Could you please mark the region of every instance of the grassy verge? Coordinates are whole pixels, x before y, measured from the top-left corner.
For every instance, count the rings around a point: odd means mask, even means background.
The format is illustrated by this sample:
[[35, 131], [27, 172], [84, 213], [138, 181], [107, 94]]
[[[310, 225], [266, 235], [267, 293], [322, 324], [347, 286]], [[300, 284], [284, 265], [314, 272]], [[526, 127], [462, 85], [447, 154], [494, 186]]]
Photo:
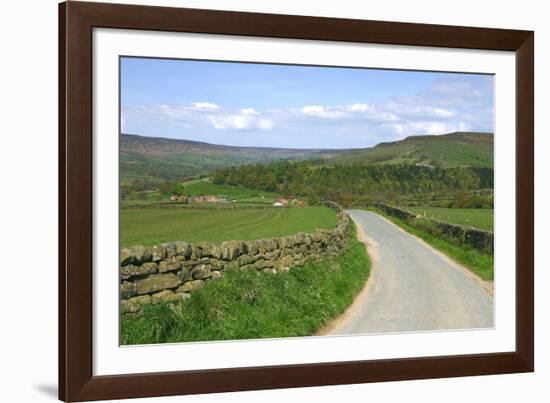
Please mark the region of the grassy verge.
[[444, 239], [435, 236], [427, 232], [412, 226], [408, 223], [404, 221], [388, 215], [378, 210], [374, 210], [379, 214], [385, 217], [408, 232], [422, 239], [436, 249], [442, 252], [452, 259], [469, 269], [483, 280], [493, 280], [494, 276], [494, 260], [493, 256], [481, 252], [467, 245], [456, 244]]
[[191, 298], [176, 305], [153, 305], [146, 307], [140, 316], [122, 318], [122, 344], [140, 344], [289, 337], [311, 335], [333, 318], [343, 312], [352, 302], [355, 296], [363, 287], [370, 273], [370, 263], [365, 246], [353, 237], [344, 253], [338, 257], [308, 264], [301, 268], [294, 268], [287, 272], [274, 275], [251, 271], [228, 270], [222, 279], [210, 282], [202, 288], [194, 292]]

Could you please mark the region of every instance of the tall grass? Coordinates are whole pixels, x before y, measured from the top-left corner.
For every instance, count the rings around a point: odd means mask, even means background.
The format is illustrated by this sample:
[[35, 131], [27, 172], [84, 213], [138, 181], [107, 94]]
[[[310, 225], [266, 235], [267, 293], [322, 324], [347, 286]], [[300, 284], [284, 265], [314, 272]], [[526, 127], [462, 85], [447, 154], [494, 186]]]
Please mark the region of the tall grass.
[[212, 281], [193, 293], [191, 298], [176, 305], [162, 304], [147, 306], [138, 317], [123, 317], [121, 341], [126, 345], [179, 342], [274, 338], [312, 335], [330, 320], [345, 310], [352, 302], [356, 294], [362, 289], [370, 273], [370, 262], [364, 245], [353, 237], [344, 253], [338, 257], [310, 263], [301, 268], [293, 268], [288, 272], [274, 275], [254, 271], [228, 270], [220, 280]]

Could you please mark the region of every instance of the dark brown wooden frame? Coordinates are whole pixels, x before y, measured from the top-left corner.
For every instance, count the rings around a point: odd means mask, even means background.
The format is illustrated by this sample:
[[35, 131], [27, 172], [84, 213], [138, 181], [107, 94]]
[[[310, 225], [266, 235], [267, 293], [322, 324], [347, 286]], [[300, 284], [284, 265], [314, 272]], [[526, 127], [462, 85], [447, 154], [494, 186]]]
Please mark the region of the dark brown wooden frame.
[[[296, 387], [523, 372], [534, 371], [534, 287], [533, 216], [534, 68], [534, 32], [525, 31], [310, 17], [98, 3], [67, 2], [59, 5], [59, 398], [66, 401], [78, 401]], [[97, 27], [304, 39], [512, 51], [516, 53], [516, 133], [517, 157], [516, 214], [517, 235], [516, 254], [516, 351], [484, 354], [273, 366], [108, 376], [93, 376], [92, 371], [92, 134], [92, 30]]]

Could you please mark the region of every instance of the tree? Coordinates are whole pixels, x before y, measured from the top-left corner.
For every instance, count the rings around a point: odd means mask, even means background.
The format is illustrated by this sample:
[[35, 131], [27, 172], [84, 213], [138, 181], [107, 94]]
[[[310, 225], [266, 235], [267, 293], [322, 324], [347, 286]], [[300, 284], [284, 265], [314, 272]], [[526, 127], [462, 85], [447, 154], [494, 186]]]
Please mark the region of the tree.
[[177, 182], [172, 186], [172, 193], [176, 195], [181, 196], [186, 195], [185, 189], [183, 183]]
[[172, 193], [174, 182], [170, 181], [166, 181], [161, 183], [160, 183], [158, 187], [158, 191], [162, 194], [168, 195]]

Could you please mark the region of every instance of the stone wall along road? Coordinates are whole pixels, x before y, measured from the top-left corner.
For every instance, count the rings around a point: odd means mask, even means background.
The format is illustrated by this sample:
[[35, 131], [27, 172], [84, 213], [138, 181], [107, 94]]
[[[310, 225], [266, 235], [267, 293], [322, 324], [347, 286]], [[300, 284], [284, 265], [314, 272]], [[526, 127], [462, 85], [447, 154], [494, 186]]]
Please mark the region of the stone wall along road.
[[494, 244], [494, 233], [474, 228], [470, 228], [433, 219], [425, 218], [417, 215], [409, 211], [396, 207], [381, 203], [373, 203], [372, 206], [386, 214], [397, 218], [408, 223], [412, 226], [436, 236], [445, 238], [456, 243], [465, 244], [488, 254], [493, 254]]

